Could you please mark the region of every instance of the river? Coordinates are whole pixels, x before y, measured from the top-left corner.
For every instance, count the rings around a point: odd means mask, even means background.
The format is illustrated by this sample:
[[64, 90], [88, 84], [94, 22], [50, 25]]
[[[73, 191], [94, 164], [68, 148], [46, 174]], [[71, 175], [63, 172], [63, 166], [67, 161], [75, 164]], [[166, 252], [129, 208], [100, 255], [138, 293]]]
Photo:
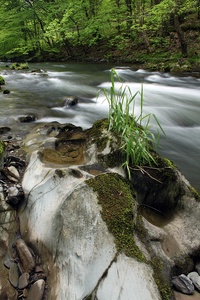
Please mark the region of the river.
[[[95, 120], [107, 117], [108, 113], [108, 105], [101, 94], [97, 97], [100, 88], [110, 88], [110, 69], [114, 68], [123, 82], [130, 87], [132, 93], [140, 91], [143, 85], [144, 99], [144, 115], [149, 113], [155, 114], [166, 134], [161, 136], [159, 152], [162, 155], [172, 160], [195, 188], [200, 191], [200, 85], [200, 79], [190, 76], [175, 76], [169, 73], [151, 72], [143, 70], [136, 70], [129, 67], [124, 67], [115, 65], [101, 64], [67, 63], [29, 63], [29, 70], [19, 71], [11, 71], [5, 67], [5, 63], [0, 62], [0, 75], [4, 77], [6, 84], [2, 89], [10, 90], [10, 94], [6, 94], [0, 93], [0, 126], [10, 126], [14, 132], [27, 133], [34, 124], [19, 122], [19, 117], [29, 114], [35, 114], [37, 118], [37, 122], [46, 122], [57, 121], [61, 123], [72, 123], [87, 128], [91, 126]], [[64, 99], [69, 96], [75, 96], [79, 98], [79, 104], [73, 107], [64, 106]], [[139, 114], [140, 100], [136, 101], [136, 114]], [[41, 69], [42, 73], [30, 72], [35, 69]], [[156, 132], [155, 123], [151, 130]], [[122, 83], [116, 82], [117, 89]]]

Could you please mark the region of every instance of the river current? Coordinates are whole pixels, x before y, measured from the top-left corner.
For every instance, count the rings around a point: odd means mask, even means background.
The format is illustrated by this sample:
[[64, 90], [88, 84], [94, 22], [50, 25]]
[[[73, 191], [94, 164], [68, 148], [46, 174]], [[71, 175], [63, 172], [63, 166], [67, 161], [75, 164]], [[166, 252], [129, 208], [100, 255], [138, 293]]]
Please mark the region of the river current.
[[[108, 116], [108, 104], [103, 94], [98, 92], [103, 88], [110, 89], [110, 69], [114, 68], [124, 85], [129, 87], [133, 94], [139, 91], [143, 88], [144, 100], [144, 115], [149, 114], [155, 114], [167, 136], [161, 135], [159, 153], [164, 156], [172, 160], [195, 188], [200, 192], [200, 95], [200, 79], [190, 76], [175, 76], [168, 73], [152, 72], [114, 65], [70, 63], [47, 63], [29, 64], [29, 70], [19, 71], [10, 71], [2, 61], [0, 64], [0, 75], [4, 77], [6, 84], [2, 89], [10, 90], [10, 94], [6, 94], [0, 93], [0, 126], [10, 126], [14, 132], [27, 133], [34, 124], [32, 123], [19, 123], [19, 117], [31, 114], [36, 115], [37, 119], [36, 123], [45, 122], [57, 121], [61, 123], [70, 123], [87, 128], [91, 126], [97, 120]], [[64, 105], [65, 99], [70, 96], [76, 96], [80, 100], [76, 106], [71, 107]], [[136, 115], [140, 113], [140, 99], [139, 94], [136, 99], [135, 110]], [[155, 122], [153, 122], [152, 131], [156, 133], [157, 130]], [[116, 89], [120, 89], [121, 83], [116, 80]], [[40, 69], [41, 73], [35, 72], [31, 72], [35, 69]]]

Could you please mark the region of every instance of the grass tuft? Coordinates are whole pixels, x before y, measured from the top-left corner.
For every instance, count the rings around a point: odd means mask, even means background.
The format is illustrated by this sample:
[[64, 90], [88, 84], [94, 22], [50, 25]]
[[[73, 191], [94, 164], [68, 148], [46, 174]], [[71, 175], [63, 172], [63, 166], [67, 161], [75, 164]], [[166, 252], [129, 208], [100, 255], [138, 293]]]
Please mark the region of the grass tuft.
[[[111, 71], [111, 85], [110, 90], [102, 89], [109, 106], [109, 130], [115, 132], [120, 137], [121, 143], [121, 147], [124, 157], [124, 161], [122, 165], [127, 171], [129, 179], [131, 176], [131, 167], [156, 164], [152, 153], [157, 150], [160, 138], [160, 132], [165, 134], [157, 118], [154, 114], [143, 114], [144, 101], [143, 92], [143, 85], [141, 88], [141, 92], [137, 91], [134, 95], [128, 86], [121, 85], [120, 89], [116, 92], [115, 85], [115, 78], [119, 79], [118, 75], [113, 68]], [[139, 93], [140, 97], [140, 112], [138, 117], [135, 113], [136, 101], [136, 97]], [[154, 135], [151, 130], [151, 118], [153, 118], [158, 127], [157, 136]]]

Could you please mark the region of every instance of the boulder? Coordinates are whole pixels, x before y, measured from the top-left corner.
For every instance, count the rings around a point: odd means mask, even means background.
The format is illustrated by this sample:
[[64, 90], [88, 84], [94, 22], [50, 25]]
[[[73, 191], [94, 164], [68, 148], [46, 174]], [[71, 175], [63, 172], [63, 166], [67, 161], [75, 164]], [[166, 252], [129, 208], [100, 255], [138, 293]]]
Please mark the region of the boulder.
[[[32, 254], [25, 254], [24, 259], [33, 262], [27, 265], [32, 267], [21, 272], [35, 272], [31, 277], [32, 283], [40, 281], [37, 285], [42, 289], [43, 283], [47, 275], [48, 289], [48, 299], [61, 300], [69, 299], [128, 300], [164, 300], [173, 299], [172, 278], [194, 271], [199, 259], [200, 242], [197, 237], [200, 233], [200, 205], [195, 194], [187, 181], [174, 165], [164, 159], [157, 157], [159, 163], [154, 172], [146, 167], [133, 170], [131, 181], [126, 178], [126, 174], [121, 167], [123, 156], [119, 148], [119, 139], [108, 131], [108, 124], [107, 120], [95, 122], [92, 128], [85, 130], [76, 127], [71, 124], [53, 124], [37, 126], [36, 131], [28, 136], [24, 142], [24, 148], [28, 153], [29, 162], [23, 178], [22, 185], [25, 197], [25, 201], [18, 207], [18, 214], [20, 221], [20, 233], [24, 240], [28, 241], [40, 256], [44, 266], [45, 274], [41, 272]], [[173, 296], [178, 297], [176, 291]]]

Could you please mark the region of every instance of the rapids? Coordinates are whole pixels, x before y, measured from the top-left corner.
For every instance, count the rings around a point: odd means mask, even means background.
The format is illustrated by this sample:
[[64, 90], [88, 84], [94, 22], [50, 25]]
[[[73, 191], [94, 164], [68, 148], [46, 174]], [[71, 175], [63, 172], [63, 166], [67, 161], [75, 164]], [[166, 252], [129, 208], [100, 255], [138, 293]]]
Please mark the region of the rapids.
[[[98, 94], [101, 88], [109, 89], [110, 85], [110, 69], [114, 68], [125, 85], [129, 86], [133, 94], [138, 91], [143, 87], [144, 99], [144, 115], [149, 113], [155, 114], [166, 134], [161, 136], [159, 152], [162, 155], [172, 160], [195, 188], [200, 192], [200, 183], [199, 183], [200, 171], [200, 79], [190, 76], [176, 76], [169, 73], [151, 72], [143, 70], [135, 70], [130, 67], [124, 67], [105, 64], [61, 63], [47, 63], [29, 64], [29, 70], [19, 71], [12, 71], [6, 66], [4, 62], [0, 62], [0, 75], [4, 77], [6, 85], [2, 86], [2, 90], [8, 89], [11, 93], [6, 95], [0, 92], [0, 126], [7, 126], [11, 127], [13, 132], [21, 135], [26, 134], [35, 123], [19, 123], [19, 117], [31, 114], [36, 115], [37, 119], [36, 123], [57, 121], [61, 123], [72, 123], [85, 129], [89, 127], [98, 119], [107, 117], [108, 113], [108, 104], [105, 100], [103, 94]], [[79, 98], [79, 102], [77, 106], [71, 107], [64, 106], [64, 99], [69, 96], [75, 96]], [[138, 95], [135, 107], [135, 114], [140, 114], [140, 100]], [[116, 89], [120, 88], [121, 83], [116, 80]], [[154, 123], [151, 130], [156, 133], [157, 129]], [[39, 68], [42, 72], [31, 72]]]

